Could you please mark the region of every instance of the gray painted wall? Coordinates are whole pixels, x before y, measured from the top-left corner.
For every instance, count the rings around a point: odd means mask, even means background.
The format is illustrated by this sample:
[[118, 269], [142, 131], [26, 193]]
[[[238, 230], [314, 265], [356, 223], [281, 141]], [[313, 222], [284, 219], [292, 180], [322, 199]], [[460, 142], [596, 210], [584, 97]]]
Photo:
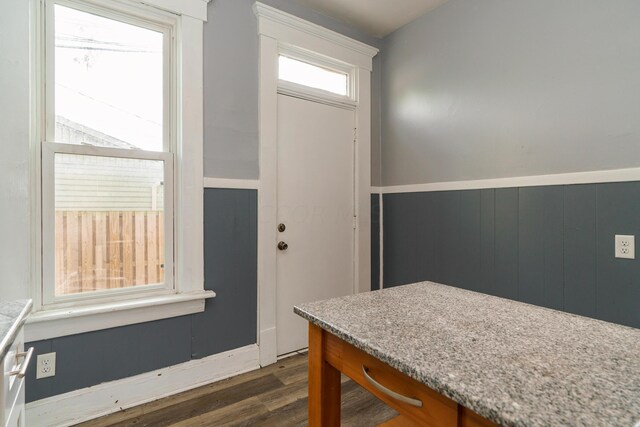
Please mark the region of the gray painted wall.
[[382, 91], [382, 161], [383, 185], [395, 185], [598, 170], [640, 166], [640, 24], [640, 1], [562, 0], [511, 1], [507, 0], [451, 0], [391, 35], [383, 41]]
[[383, 207], [384, 247], [384, 286], [388, 287], [428, 280], [640, 328], [640, 258], [633, 260], [615, 259], [614, 254], [614, 234], [640, 235], [640, 182], [536, 187], [418, 193], [385, 194]]
[[196, 314], [29, 343], [26, 346], [35, 346], [35, 355], [55, 351], [57, 356], [56, 377], [35, 380], [35, 363], [31, 366], [27, 376], [26, 399], [32, 401], [109, 381], [123, 378], [256, 343], [257, 307], [257, 190], [206, 189], [204, 198], [205, 288], [216, 291], [216, 298], [205, 301], [205, 312]]
[[[204, 173], [208, 177], [248, 179], [257, 179], [259, 174], [258, 115], [258, 47], [257, 22], [252, 10], [253, 0], [216, 0], [209, 4], [209, 19], [204, 32], [205, 114]], [[264, 0], [263, 3], [270, 5], [332, 30], [374, 46], [379, 45], [379, 40], [365, 35], [340, 22], [336, 21], [289, 0]], [[378, 109], [379, 78], [378, 61], [373, 73], [374, 89], [372, 107]], [[380, 127], [374, 116], [372, 123], [372, 137], [378, 139], [375, 146], [379, 146]], [[379, 159], [374, 157], [372, 176], [379, 177]]]

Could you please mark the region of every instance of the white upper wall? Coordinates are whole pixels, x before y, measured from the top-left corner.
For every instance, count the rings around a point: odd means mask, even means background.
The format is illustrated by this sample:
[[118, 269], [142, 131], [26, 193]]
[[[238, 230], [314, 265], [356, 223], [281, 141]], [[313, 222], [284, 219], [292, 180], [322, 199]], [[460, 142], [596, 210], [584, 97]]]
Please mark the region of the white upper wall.
[[383, 41], [382, 112], [382, 185], [400, 185], [614, 169], [640, 166], [640, 2], [633, 0], [606, 2], [599, 0], [452, 0], [392, 34]]
[[30, 128], [29, 61], [29, 0], [3, 0], [0, 16], [0, 210], [0, 269], [2, 276], [0, 283], [0, 301], [27, 297], [30, 274], [30, 246], [29, 207], [30, 203], [29, 180], [29, 132]]

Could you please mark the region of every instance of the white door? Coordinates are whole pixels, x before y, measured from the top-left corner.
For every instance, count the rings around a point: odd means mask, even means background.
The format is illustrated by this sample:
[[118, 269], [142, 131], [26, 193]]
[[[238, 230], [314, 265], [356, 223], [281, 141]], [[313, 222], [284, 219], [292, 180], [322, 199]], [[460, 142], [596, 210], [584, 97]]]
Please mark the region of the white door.
[[281, 355], [307, 347], [307, 322], [292, 312], [296, 304], [352, 294], [354, 289], [354, 136], [355, 111], [279, 94], [278, 99], [278, 161], [277, 198], [278, 222], [287, 228], [278, 234], [279, 241], [288, 244], [287, 250], [278, 250], [277, 261], [277, 354]]

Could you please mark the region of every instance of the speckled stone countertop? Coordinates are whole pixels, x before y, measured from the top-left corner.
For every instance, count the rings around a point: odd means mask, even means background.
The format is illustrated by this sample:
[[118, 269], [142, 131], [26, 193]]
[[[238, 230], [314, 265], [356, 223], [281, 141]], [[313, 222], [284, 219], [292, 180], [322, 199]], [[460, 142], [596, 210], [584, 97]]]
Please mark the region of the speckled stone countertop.
[[24, 323], [28, 314], [31, 310], [32, 304], [32, 300], [19, 300], [8, 302], [0, 301], [0, 360], [2, 360], [13, 343], [19, 330]]
[[513, 426], [557, 426], [562, 425], [633, 426], [640, 421], [640, 330], [429, 282], [424, 282], [298, 306], [293, 310], [299, 315], [462, 405], [499, 424]]

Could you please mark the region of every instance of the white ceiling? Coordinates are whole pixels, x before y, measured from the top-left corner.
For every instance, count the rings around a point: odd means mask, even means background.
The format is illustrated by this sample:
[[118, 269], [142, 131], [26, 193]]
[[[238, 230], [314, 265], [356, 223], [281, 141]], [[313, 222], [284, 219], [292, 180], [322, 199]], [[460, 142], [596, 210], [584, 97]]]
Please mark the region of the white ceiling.
[[351, 25], [356, 28], [375, 37], [383, 37], [403, 26], [447, 1], [448, 0], [296, 0], [296, 1], [328, 16]]

